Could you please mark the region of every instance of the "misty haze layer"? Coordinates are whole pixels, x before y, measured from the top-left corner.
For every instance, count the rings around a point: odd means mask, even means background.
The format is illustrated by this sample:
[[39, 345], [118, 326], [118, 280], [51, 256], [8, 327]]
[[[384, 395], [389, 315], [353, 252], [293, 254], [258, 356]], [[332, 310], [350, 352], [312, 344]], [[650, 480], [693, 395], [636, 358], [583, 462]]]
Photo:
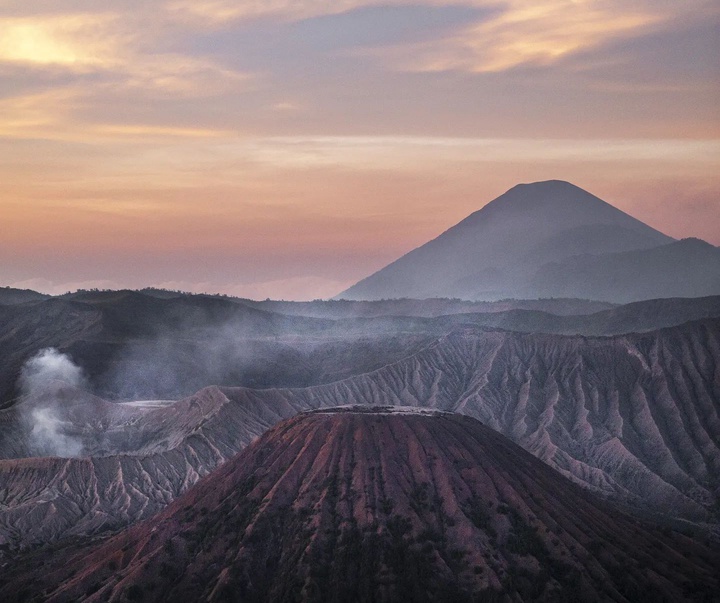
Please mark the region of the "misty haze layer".
[[374, 302], [335, 301], [306, 303], [262, 302], [156, 291], [82, 292], [61, 298], [39, 299], [26, 303], [3, 305], [0, 291], [0, 403], [11, 404], [23, 391], [18, 386], [23, 364], [46, 347], [59, 348], [81, 366], [93, 393], [111, 400], [178, 399], [209, 385], [242, 386], [258, 388], [311, 386], [374, 370], [416, 351], [436, 337], [466, 325], [507, 329], [515, 331], [567, 334], [607, 335], [650, 330], [720, 315], [720, 297], [657, 300], [615, 307], [611, 304], [568, 299], [557, 299], [471, 303], [445, 299]]

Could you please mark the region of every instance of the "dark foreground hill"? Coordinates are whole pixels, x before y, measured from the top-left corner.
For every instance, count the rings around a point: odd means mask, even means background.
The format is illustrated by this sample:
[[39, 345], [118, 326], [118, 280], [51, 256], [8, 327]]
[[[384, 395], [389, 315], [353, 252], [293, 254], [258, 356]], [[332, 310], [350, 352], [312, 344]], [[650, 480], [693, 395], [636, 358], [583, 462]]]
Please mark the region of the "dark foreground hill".
[[718, 593], [720, 553], [674, 532], [658, 530], [629, 517], [592, 496], [502, 436], [470, 418], [444, 413], [375, 408], [362, 410], [347, 408], [304, 414], [281, 423], [154, 518], [102, 543], [88, 543], [60, 551], [39, 551], [3, 572], [0, 598], [7, 600], [80, 601], [343, 601], [662, 601], [709, 600]]

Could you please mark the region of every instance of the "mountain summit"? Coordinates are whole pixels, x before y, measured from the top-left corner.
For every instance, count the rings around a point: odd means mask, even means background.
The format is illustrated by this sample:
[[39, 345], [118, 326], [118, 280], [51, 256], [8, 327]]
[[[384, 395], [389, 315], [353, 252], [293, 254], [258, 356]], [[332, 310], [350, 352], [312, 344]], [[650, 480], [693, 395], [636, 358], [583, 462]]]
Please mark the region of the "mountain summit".
[[529, 219], [540, 219], [541, 223], [532, 222], [535, 226], [565, 228], [591, 225], [607, 224], [629, 229], [650, 238], [652, 244], [669, 242], [671, 239], [609, 204], [598, 197], [571, 183], [559, 180], [550, 180], [517, 185], [465, 219], [460, 224], [477, 224], [481, 220], [520, 216]]
[[[514, 297], [554, 296], [553, 283], [545, 279], [538, 283], [538, 274], [563, 271], [562, 264], [579, 257], [603, 258], [608, 254], [624, 254], [661, 248], [675, 242], [672, 238], [656, 230], [569, 182], [552, 180], [517, 185], [433, 240], [414, 250], [340, 294], [338, 298], [355, 299], [454, 297], [475, 300], [489, 300]], [[709, 262], [697, 279], [683, 278], [683, 289], [673, 295], [687, 296], [706, 295], [707, 271], [720, 275], [720, 259], [713, 255], [717, 248], [711, 247]], [[612, 268], [606, 286], [599, 285], [599, 298], [611, 301], [631, 301], [651, 297], [666, 297], [663, 291], [651, 291], [637, 295], [613, 288]], [[691, 263], [673, 255], [672, 264], [683, 270]], [[573, 287], [564, 282], [562, 295], [574, 296]], [[670, 251], [683, 256], [683, 248], [674, 248]], [[630, 255], [626, 264], [636, 260]], [[627, 259], [616, 255], [615, 260]], [[645, 274], [645, 280], [654, 276]]]

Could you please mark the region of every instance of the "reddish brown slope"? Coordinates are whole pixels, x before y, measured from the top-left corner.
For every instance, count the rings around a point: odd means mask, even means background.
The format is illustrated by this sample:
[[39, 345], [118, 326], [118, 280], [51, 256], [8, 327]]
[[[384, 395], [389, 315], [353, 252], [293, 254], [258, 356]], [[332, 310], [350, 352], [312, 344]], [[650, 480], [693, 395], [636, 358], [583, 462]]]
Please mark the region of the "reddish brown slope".
[[[703, 518], [702, 507], [713, 507], [720, 495], [720, 321], [712, 319], [648, 333], [607, 338], [569, 337], [464, 329], [442, 338], [418, 354], [368, 374], [305, 390], [278, 390], [276, 395], [300, 405], [329, 406], [350, 403], [422, 406], [457, 412], [478, 418], [572, 478], [596, 490], [643, 507], [685, 517]], [[238, 391], [238, 398], [251, 395]]]
[[602, 503], [500, 435], [470, 418], [447, 414], [397, 414], [389, 409], [347, 409], [304, 414], [281, 423], [155, 518], [104, 543], [53, 555], [40, 552], [5, 574], [0, 596], [10, 600], [43, 592], [46, 602], [84, 601], [280, 601], [305, 600], [338, 601], [459, 601], [482, 600], [625, 601], [629, 600], [680, 601], [710, 597], [720, 585], [716, 573], [720, 555], [677, 534], [654, 530]]

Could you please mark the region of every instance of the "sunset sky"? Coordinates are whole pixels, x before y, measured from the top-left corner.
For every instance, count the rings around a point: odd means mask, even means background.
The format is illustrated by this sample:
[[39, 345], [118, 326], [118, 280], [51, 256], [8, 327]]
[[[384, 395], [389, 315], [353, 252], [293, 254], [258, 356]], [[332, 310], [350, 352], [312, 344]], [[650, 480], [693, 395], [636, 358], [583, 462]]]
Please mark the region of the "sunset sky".
[[673, 237], [697, 236], [720, 246], [720, 4], [715, 0], [497, 0], [382, 2], [369, 0], [4, 0], [0, 10], [0, 284], [58, 293], [77, 288], [161, 287], [263, 298], [308, 299], [331, 296], [437, 235], [517, 183], [558, 178], [571, 181]]

